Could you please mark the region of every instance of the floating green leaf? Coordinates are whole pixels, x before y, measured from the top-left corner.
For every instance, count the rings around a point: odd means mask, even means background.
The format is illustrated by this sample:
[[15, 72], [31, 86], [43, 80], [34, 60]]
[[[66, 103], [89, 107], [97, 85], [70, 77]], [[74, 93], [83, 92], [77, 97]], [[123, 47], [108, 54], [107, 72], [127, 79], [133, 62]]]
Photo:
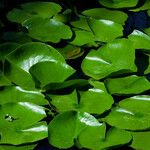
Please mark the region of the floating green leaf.
[[26, 143], [30, 142], [34, 142], [47, 137], [47, 127], [45, 122], [38, 122], [45, 117], [46, 117], [46, 114], [44, 108], [39, 106], [32, 103], [26, 102], [19, 102], [17, 103], [10, 103], [0, 106], [0, 127], [1, 125], [0, 132], [1, 137], [0, 142], [2, 144], [10, 144], [17, 145]]
[[139, 94], [150, 89], [150, 83], [146, 78], [146, 77], [142, 76], [144, 77], [135, 76], [137, 75], [131, 75], [133, 76], [129, 76], [120, 78], [109, 79], [105, 80], [105, 83], [110, 94], [118, 95], [135, 94]]
[[[78, 136], [80, 132], [81, 134], [83, 130], [87, 128], [88, 129], [89, 127], [91, 134], [93, 129], [94, 132], [96, 128], [103, 130], [104, 133], [105, 131], [105, 124], [102, 124], [97, 121], [94, 117], [87, 113], [83, 113], [71, 111], [67, 112], [65, 112], [58, 115], [50, 122], [49, 127], [49, 143], [54, 146], [58, 148], [64, 149], [72, 147], [74, 145], [74, 141]], [[88, 137], [86, 135], [84, 136], [83, 134], [84, 139]], [[97, 135], [100, 136], [102, 135]], [[88, 144], [87, 142], [86, 144]]]
[[135, 149], [146, 150], [148, 150], [150, 146], [150, 141], [149, 143], [150, 135], [150, 131], [146, 131], [144, 132], [131, 132], [133, 137], [133, 140], [130, 146]]
[[119, 107], [114, 108], [110, 113], [104, 120], [109, 124], [118, 128], [132, 130], [142, 130], [149, 129], [150, 127], [150, 109], [149, 111], [150, 103], [150, 97], [146, 95], [139, 95], [141, 96], [136, 96], [129, 98], [123, 100], [119, 102]]
[[70, 94], [66, 95], [50, 95], [51, 100], [52, 98], [51, 104], [57, 108], [55, 109], [59, 112], [68, 111], [76, 110], [78, 107], [78, 100], [76, 91], [74, 91]]
[[95, 37], [92, 32], [87, 31], [83, 30], [74, 29], [75, 35], [75, 39], [74, 37], [73, 41], [69, 42], [72, 44], [78, 46], [82, 46], [86, 44], [93, 43], [94, 43], [95, 39]]
[[81, 97], [80, 95], [80, 104], [79, 102], [80, 111], [87, 112], [93, 114], [101, 114], [107, 110], [109, 110], [111, 107], [113, 103], [114, 102], [112, 96], [107, 93], [105, 88], [103, 84], [104, 83], [98, 83], [101, 84], [102, 88], [98, 88], [98, 87], [91, 88], [87, 91], [83, 92], [80, 93]]
[[[146, 34], [150, 36], [150, 28], [147, 28], [144, 30]], [[150, 16], [150, 15], [149, 14], [149, 16]]]
[[132, 42], [126, 39], [118, 39], [101, 47], [96, 51], [95, 50], [91, 50], [87, 56], [85, 58], [82, 63], [82, 69], [85, 74], [95, 79], [101, 79], [105, 77], [110, 76], [117, 74], [121, 74], [125, 73], [134, 72], [136, 69], [134, 62], [135, 58], [135, 50], [133, 45]]
[[124, 0], [99, 0], [99, 3], [106, 7], [111, 8], [120, 8], [133, 7], [137, 5], [138, 1], [139, 0], [130, 0], [132, 1]]
[[83, 15], [88, 16], [93, 18], [98, 19], [110, 20], [123, 25], [125, 24], [125, 20], [126, 22], [128, 15], [123, 12], [115, 10], [111, 10], [104, 8], [92, 8], [94, 9], [89, 9], [82, 12]]
[[47, 100], [45, 99], [43, 94], [41, 92], [37, 91], [29, 91], [25, 90], [20, 87], [16, 86], [7, 86], [9, 87], [5, 87], [1, 90], [0, 91], [0, 105], [3, 105], [9, 103], [27, 102], [29, 102], [39, 105], [44, 105], [48, 104]]
[[137, 30], [135, 30], [128, 36], [129, 40], [131, 40], [133, 42], [136, 49], [143, 49], [147, 50], [148, 53], [150, 50], [150, 36], [149, 36], [142, 32]]
[[[53, 48], [52, 47], [42, 43], [28, 43], [23, 45], [17, 49], [12, 53], [8, 55], [6, 59], [7, 61], [6, 66], [7, 64], [7, 70], [5, 70], [5, 74], [10, 80], [16, 84], [22, 86], [20, 87], [30, 88], [30, 89], [35, 87], [35, 84], [30, 73], [31, 72], [35, 79], [39, 81], [42, 87], [50, 83], [61, 82], [62, 82], [72, 74], [74, 73], [74, 71], [71, 67], [67, 65], [63, 57], [58, 51]], [[62, 72], [64, 73], [62, 75], [61, 71]]]
[[138, 8], [132, 9], [130, 11], [136, 12], [145, 10], [150, 9], [150, 1], [148, 0], [146, 0], [144, 4], [143, 6], [142, 4], [142, 6]]
[[54, 19], [46, 19], [38, 17], [34, 17], [34, 18], [29, 19], [24, 22], [23, 25], [28, 30], [29, 34], [29, 36], [35, 39], [45, 42], [51, 42], [56, 43], [60, 42], [61, 39], [70, 39], [72, 36], [72, 32], [69, 26], [66, 25], [61, 22], [58, 21]]
[[121, 37], [123, 34], [123, 29], [122, 25], [119, 24], [109, 20], [105, 20], [101, 19], [100, 20], [92, 19], [92, 18], [88, 20], [88, 23], [94, 35], [95, 35], [96, 41], [104, 42], [108, 42], [112, 41], [118, 37]]
[[15, 22], [22, 24], [25, 21], [36, 16], [38, 16], [44, 18], [50, 18], [55, 15], [59, 12], [61, 11], [61, 9], [60, 5], [57, 4], [52, 2], [29, 2], [31, 3], [26, 3], [21, 5], [21, 9], [17, 9], [15, 8], [8, 13], [7, 17], [10, 21]]

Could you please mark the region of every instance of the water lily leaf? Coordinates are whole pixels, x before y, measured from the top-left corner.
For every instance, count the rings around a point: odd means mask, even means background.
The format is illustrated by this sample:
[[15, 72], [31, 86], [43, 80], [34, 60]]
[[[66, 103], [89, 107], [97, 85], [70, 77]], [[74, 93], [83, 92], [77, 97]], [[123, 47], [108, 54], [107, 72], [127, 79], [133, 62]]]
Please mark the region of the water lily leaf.
[[7, 18], [12, 22], [16, 22], [21, 24], [25, 21], [33, 17], [38, 16], [44, 18], [50, 18], [55, 15], [59, 12], [61, 11], [61, 6], [55, 3], [51, 2], [29, 2], [31, 3], [26, 3], [21, 5], [21, 9], [17, 9], [15, 8], [12, 10], [7, 14]]
[[75, 34], [75, 38], [73, 39], [74, 40], [69, 43], [77, 46], [82, 46], [86, 44], [93, 43], [95, 42], [95, 37], [92, 32], [82, 30], [74, 29]]
[[107, 93], [105, 88], [103, 84], [104, 83], [99, 83], [104, 87], [100, 88], [98, 87], [91, 88], [87, 91], [83, 92], [80, 93], [80, 101], [79, 105], [80, 111], [87, 112], [93, 114], [101, 114], [107, 110], [109, 110], [111, 107], [113, 103], [114, 102], [112, 96]]
[[83, 61], [81, 66], [84, 73], [89, 76], [95, 79], [99, 79], [98, 80], [108, 76], [112, 76], [113, 75], [126, 73], [133, 72], [136, 70], [136, 67], [134, 63], [135, 57], [135, 50], [133, 45], [132, 42], [126, 39], [118, 39], [101, 47], [96, 51], [95, 50], [91, 50], [88, 55], [87, 55]]
[[11, 42], [15, 42], [20, 44], [24, 44], [30, 42], [32, 42], [32, 40], [26, 33], [20, 32], [5, 32], [2, 37], [2, 39], [8, 42], [8, 41]]
[[110, 128], [106, 134], [106, 135], [105, 139], [101, 140], [99, 144], [100, 145], [100, 149], [103, 149], [101, 150], [108, 148], [115, 147], [113, 146], [121, 147], [121, 146], [130, 142], [132, 138], [131, 133], [127, 131], [115, 128], [111, 127], [113, 128]]
[[147, 11], [147, 12], [150, 17], [150, 10]]
[[150, 146], [149, 140], [150, 138], [150, 131], [147, 131], [143, 132], [131, 132], [133, 137], [133, 140], [130, 146], [135, 149], [146, 150], [148, 150]]
[[6, 78], [4, 74], [2, 74], [4, 73], [0, 71], [0, 87], [12, 85], [12, 84], [10, 80], [7, 79], [9, 78]]
[[85, 31], [90, 31], [91, 33], [91, 30], [89, 26], [87, 20], [88, 22], [88, 18], [83, 16], [80, 16], [79, 20], [73, 21], [71, 23], [72, 26], [78, 29], [87, 30]]
[[18, 86], [7, 86], [9, 87], [5, 87], [1, 90], [0, 91], [0, 105], [3, 105], [9, 103], [27, 102], [29, 102], [39, 105], [44, 105], [48, 104], [48, 103], [44, 97], [44, 95], [40, 93], [42, 92], [36, 91], [29, 91], [25, 90]]
[[146, 95], [138, 95], [140, 96], [136, 96], [129, 98], [125, 99], [119, 102], [119, 107], [114, 108], [110, 113], [105, 119], [106, 122], [112, 126], [114, 126], [118, 128], [132, 130], [142, 130], [149, 129], [150, 127], [150, 113], [149, 109], [150, 105], [150, 97]]
[[122, 25], [119, 24], [109, 20], [102, 20], [104, 19], [97, 20], [92, 18], [88, 20], [88, 23], [92, 31], [95, 36], [96, 40], [102, 42], [108, 42], [112, 41], [118, 37], [121, 37], [123, 34], [123, 29]]
[[63, 55], [65, 59], [74, 59], [79, 57], [83, 55], [84, 53], [83, 49], [82, 51], [81, 48], [70, 44], [69, 44], [67, 45], [66, 46], [62, 48], [58, 48], [57, 50]]
[[76, 91], [74, 91], [70, 94], [66, 95], [49, 95], [52, 100], [51, 103], [54, 107], [55, 106], [57, 111], [60, 112], [75, 110], [78, 108], [78, 99]]
[[46, 18], [50, 18], [55, 15], [59, 12], [61, 11], [61, 6], [58, 4], [51, 2], [29, 2], [31, 3], [26, 3], [21, 5], [22, 9], [27, 12], [32, 14], [36, 14], [40, 16], [41, 17]]
[[137, 30], [135, 30], [128, 36], [129, 40], [131, 40], [133, 42], [136, 49], [144, 49], [148, 51], [145, 51], [149, 53], [150, 49], [150, 36], [149, 36], [142, 32]]
[[[144, 28], [144, 32], [148, 35], [150, 36], [150, 28], [146, 28], [145, 30]], [[150, 16], [150, 15], [149, 14], [149, 16]]]
[[146, 78], [146, 77], [142, 76], [144, 77], [135, 76], [137, 75], [133, 75], [131, 76], [123, 77], [121, 78], [107, 79], [105, 81], [107, 88], [110, 94], [118, 95], [135, 94], [139, 94], [145, 91], [150, 89], [150, 83]]
[[139, 0], [134, 0], [130, 1], [126, 0], [99, 0], [99, 3], [106, 7], [111, 8], [120, 8], [133, 7], [137, 5], [138, 1]]
[[143, 6], [142, 4], [142, 6], [138, 8], [132, 9], [130, 11], [136, 12], [145, 10], [150, 9], [150, 1], [148, 0], [146, 0], [144, 4]]
[[3, 150], [33, 150], [36, 146], [36, 144], [32, 145], [27, 145], [21, 146], [23, 145], [19, 146], [7, 145], [0, 145], [0, 149]]
[[45, 117], [46, 117], [46, 114], [44, 108], [39, 106], [32, 103], [26, 102], [19, 102], [17, 103], [10, 103], [3, 105], [0, 106], [0, 127], [1, 125], [0, 132], [1, 137], [0, 142], [2, 144], [10, 144], [17, 145], [26, 143], [30, 142], [34, 142], [47, 137], [47, 127], [45, 122], [38, 122]]
[[33, 18], [32, 14], [30, 14], [22, 10], [14, 8], [14, 9], [7, 14], [8, 21], [9, 20], [12, 22], [20, 23], [21, 24], [26, 20], [30, 19], [32, 16]]
[[124, 25], [126, 20], [127, 20], [128, 17], [126, 13], [119, 11], [115, 10], [111, 10], [104, 8], [92, 8], [94, 9], [89, 9], [82, 12], [83, 15], [91, 17], [95, 19], [99, 19], [97, 20], [101, 19], [113, 21], [120, 24]]
[[89, 126], [82, 130], [78, 136], [77, 140], [80, 146], [80, 148], [86, 148], [91, 149], [98, 150], [100, 145], [100, 141], [102, 141], [105, 137], [105, 133], [106, 127], [104, 123], [99, 123], [96, 119], [95, 122], [93, 125]]
[[44, 19], [39, 17], [35, 17], [30, 19], [29, 19], [24, 22], [23, 25], [28, 31], [29, 32], [29, 36], [35, 39], [45, 42], [51, 42], [56, 43], [60, 42], [61, 39], [70, 39], [72, 36], [72, 32], [69, 26], [66, 25], [61, 22], [58, 21], [54, 19]]
[[7, 55], [16, 49], [20, 46], [20, 44], [11, 42], [7, 42], [7, 43], [0, 44], [0, 60], [4, 60], [6, 55]]
[[[79, 112], [69, 111], [70, 112], [65, 112], [58, 115], [50, 122], [49, 127], [49, 143], [54, 146], [58, 148], [65, 149], [72, 147], [74, 144], [74, 140], [78, 138], [76, 137], [86, 128], [90, 128], [91, 131], [95, 131], [95, 128], [98, 127], [99, 127], [100, 130], [100, 126], [105, 132], [105, 124], [102, 124], [98, 122], [98, 120], [89, 114], [87, 113], [83, 113]], [[83, 135], [85, 140], [87, 137]]]
[[74, 71], [71, 67], [67, 65], [63, 57], [59, 52], [50, 46], [46, 45], [47, 44], [32, 42], [34, 43], [28, 43], [23, 45], [10, 54], [6, 57], [7, 63], [7, 67], [5, 71], [5, 75], [13, 82], [18, 85], [25, 88], [31, 88], [31, 89], [35, 87], [35, 84], [30, 73], [31, 72], [35, 79], [39, 81], [41, 85], [41, 86], [45, 86], [47, 84], [55, 82], [62, 82], [72, 74], [74, 73]]

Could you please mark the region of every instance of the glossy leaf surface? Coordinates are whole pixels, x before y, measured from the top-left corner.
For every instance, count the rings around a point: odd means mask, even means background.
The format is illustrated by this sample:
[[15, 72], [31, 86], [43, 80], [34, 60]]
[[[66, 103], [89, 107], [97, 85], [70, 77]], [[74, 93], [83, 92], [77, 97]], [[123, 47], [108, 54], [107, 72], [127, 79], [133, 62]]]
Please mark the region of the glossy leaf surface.
[[150, 127], [150, 113], [149, 109], [150, 105], [150, 97], [145, 95], [146, 96], [142, 95], [141, 96], [137, 96], [125, 99], [120, 102], [119, 103], [119, 107], [113, 108], [109, 115], [105, 118], [107, 123], [118, 128], [124, 129], [135, 130], [142, 130], [149, 129]]
[[48, 104], [47, 100], [45, 99], [43, 94], [41, 92], [37, 91], [29, 91], [25, 90], [20, 87], [16, 86], [7, 86], [9, 87], [5, 87], [1, 90], [0, 91], [0, 105], [3, 105], [9, 103], [27, 102], [33, 103], [39, 105], [43, 105]]
[[129, 40], [131, 40], [133, 42], [136, 49], [142, 49], [149, 50], [146, 52], [149, 52], [150, 50], [150, 36], [149, 36], [142, 32], [137, 30], [135, 30], [128, 36]]
[[120, 11], [115, 10], [111, 10], [104, 8], [92, 8], [94, 9], [89, 9], [82, 12], [83, 15], [91, 17], [97, 19], [101, 19], [113, 21], [120, 24], [124, 25], [125, 21], [126, 21], [128, 16], [124, 13]]
[[148, 150], [150, 146], [149, 140], [150, 138], [150, 131], [147, 131], [143, 132], [131, 132], [133, 137], [133, 140], [130, 146], [135, 149], [146, 150]]
[[[34, 77], [35, 78], [39, 81], [42, 86], [44, 86], [52, 82], [62, 82], [72, 74], [74, 73], [74, 71], [71, 67], [66, 64], [64, 59], [57, 50], [56, 50], [50, 46], [47, 45], [42, 43], [27, 43], [29, 44], [25, 44], [20, 47], [15, 51], [7, 56], [7, 60], [8, 64], [7, 65], [9, 66], [5, 72], [6, 76], [12, 81], [18, 85], [22, 87], [28, 88], [29, 87], [31, 88], [35, 86], [32, 77], [30, 73], [31, 72]], [[61, 71], [63, 71], [63, 75], [62, 77]], [[36, 70], [37, 71], [39, 72], [37, 74]], [[51, 69], [54, 68], [56, 69]]]
[[32, 103], [24, 102], [20, 102], [18, 103], [9, 103], [1, 106], [0, 109], [0, 127], [1, 125], [0, 132], [1, 136], [0, 143], [5, 144], [10, 144], [17, 145], [25, 143], [37, 141], [39, 140], [47, 137], [47, 127], [45, 123], [43, 122], [37, 122], [39, 121], [45, 117], [46, 115], [44, 108], [39, 106]]
[[139, 0], [134, 0], [130, 1], [126, 0], [99, 0], [99, 3], [105, 6], [105, 7], [112, 8], [120, 8], [133, 7], [137, 5], [138, 1]]
[[93, 114], [101, 114], [106, 111], [110, 109], [113, 103], [114, 102], [112, 97], [107, 92], [103, 84], [104, 83], [98, 83], [101, 84], [102, 88], [98, 88], [98, 87], [91, 88], [87, 91], [83, 92], [80, 93], [80, 101], [79, 105], [80, 111], [87, 112]]
[[134, 75], [130, 76], [120, 78], [108, 79], [105, 81], [107, 88], [109, 92], [109, 93], [117, 95], [135, 94], [139, 94], [150, 89], [150, 82], [145, 78], [147, 77], [141, 77]]
[[136, 69], [134, 62], [135, 56], [135, 50], [133, 45], [132, 42], [126, 39], [118, 39], [111, 42], [102, 47], [100, 47], [97, 51], [93, 50], [91, 50], [87, 56], [85, 58], [82, 63], [82, 69], [85, 74], [95, 79], [101, 79], [105, 77], [110, 76], [113, 74], [121, 74], [129, 72], [134, 72]]
[[105, 42], [109, 42], [114, 40], [115, 38], [120, 37], [123, 35], [123, 27], [119, 24], [109, 20], [104, 20], [102, 19], [98, 20], [94, 19], [90, 19], [89, 18], [88, 23], [93, 33], [94, 34], [97, 41]]
[[24, 22], [23, 25], [28, 31], [29, 32], [29, 36], [35, 39], [39, 40], [43, 42], [51, 42], [56, 43], [60, 42], [61, 39], [70, 39], [72, 36], [72, 32], [69, 26], [66, 25], [61, 22], [58, 21], [54, 19], [44, 19], [39, 17], [36, 17], [29, 19]]

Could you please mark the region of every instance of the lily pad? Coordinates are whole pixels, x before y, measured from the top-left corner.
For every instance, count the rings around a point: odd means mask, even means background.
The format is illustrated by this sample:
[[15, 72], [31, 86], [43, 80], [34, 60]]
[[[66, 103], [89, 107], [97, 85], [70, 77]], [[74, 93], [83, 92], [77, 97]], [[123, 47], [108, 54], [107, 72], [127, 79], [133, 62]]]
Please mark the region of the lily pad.
[[147, 131], [143, 132], [131, 132], [133, 137], [133, 140], [130, 146], [135, 149], [146, 150], [148, 150], [150, 146], [149, 140], [150, 138], [150, 131]]
[[134, 63], [135, 59], [135, 50], [134, 46], [130, 40], [124, 39], [117, 39], [101, 47], [97, 50], [91, 50], [88, 55], [87, 55], [83, 61], [81, 66], [84, 73], [89, 76], [95, 79], [99, 79], [98, 80], [108, 76], [118, 75], [120, 74], [132, 72], [136, 71], [136, 67]]
[[46, 117], [46, 114], [44, 108], [39, 106], [32, 103], [26, 102], [19, 102], [17, 103], [10, 103], [3, 105], [0, 106], [0, 127], [1, 125], [0, 132], [1, 137], [0, 142], [2, 144], [10, 144], [17, 145], [26, 143], [33, 142], [40, 140], [47, 137], [47, 126], [45, 122], [38, 122], [45, 117]]
[[105, 83], [110, 94], [118, 95], [139, 94], [150, 89], [150, 83], [146, 78], [146, 77], [142, 76], [144, 77], [135, 76], [137, 75], [131, 75], [133, 76], [129, 76], [120, 78], [109, 79], [105, 80]]
[[150, 36], [149, 36], [146, 34], [140, 31], [136, 30], [135, 30], [128, 36], [129, 40], [131, 40], [133, 42], [136, 49], [144, 49], [148, 51], [145, 51], [149, 53], [150, 49]]
[[129, 98], [123, 100], [119, 102], [119, 106], [113, 109], [112, 110], [108, 116], [104, 119], [109, 125], [114, 126], [121, 129], [136, 130], [145, 130], [150, 128], [150, 113], [149, 109], [150, 105], [150, 97], [146, 95], [139, 95], [141, 96], [136, 96]]
[[[74, 69], [67, 65], [64, 58], [63, 57], [59, 52], [50, 46], [46, 44], [34, 42], [32, 43], [28, 43], [23, 45], [10, 54], [6, 57], [7, 63], [6, 61], [7, 70], [5, 70], [5, 74], [11, 81], [20, 86], [29, 89], [27, 88], [33, 89], [35, 86], [35, 84], [30, 73], [30, 71], [36, 80], [36, 81], [40, 82], [41, 86], [44, 86], [50, 83], [59, 82], [57, 83], [62, 82], [67, 78], [74, 73]], [[64, 73], [62, 75], [61, 71], [62, 72]]]
[[44, 105], [48, 104], [47, 100], [45, 99], [43, 94], [41, 92], [37, 91], [31, 91], [25, 90], [18, 86], [6, 86], [8, 87], [4, 87], [1, 91], [0, 89], [0, 105], [3, 105], [9, 103], [27, 102], [33, 103], [39, 105]]
[[[93, 134], [92, 129], [94, 132], [96, 127], [97, 128], [104, 131], [102, 132], [105, 132], [105, 124], [102, 124], [97, 121], [94, 117], [87, 113], [83, 113], [71, 111], [67, 112], [65, 112], [58, 115], [50, 122], [49, 127], [49, 143], [54, 146], [58, 148], [64, 149], [72, 147], [74, 144], [74, 140], [77, 139], [78, 136], [84, 129], [89, 128]], [[85, 140], [87, 137], [83, 135]], [[101, 136], [100, 134], [99, 136]], [[88, 144], [87, 142], [86, 144]]]
[[10, 21], [15, 22], [22, 24], [25, 21], [29, 19], [37, 16], [38, 18], [38, 16], [44, 18], [50, 18], [55, 15], [59, 12], [61, 11], [61, 6], [55, 3], [51, 2], [29, 2], [31, 3], [26, 3], [21, 5], [21, 9], [17, 9], [15, 8], [8, 13], [7, 16], [7, 17]]
[[101, 84], [102, 88], [97, 87], [91, 88], [87, 91], [83, 92], [80, 92], [80, 100], [79, 107], [80, 111], [87, 112], [91, 114], [101, 114], [106, 111], [109, 110], [114, 102], [112, 97], [107, 92], [103, 84], [104, 83], [98, 83]]
[[122, 25], [119, 24], [109, 20], [105, 20], [101, 19], [98, 20], [91, 18], [89, 20], [88, 18], [88, 23], [94, 35], [95, 35], [96, 41], [105, 42], [110, 42], [117, 38], [117, 37], [121, 37], [123, 34], [123, 29]]
[[39, 40], [43, 42], [51, 42], [56, 43], [60, 42], [61, 39], [70, 39], [72, 36], [72, 32], [69, 26], [68, 26], [61, 22], [54, 19], [46, 19], [38, 17], [34, 17], [34, 18], [29, 19], [23, 22], [23, 24], [22, 24], [28, 31], [29, 36], [35, 39]]
[[111, 10], [104, 8], [92, 8], [94, 9], [89, 9], [82, 12], [83, 15], [91, 17], [95, 19], [99, 19], [97, 20], [101, 19], [113, 21], [120, 24], [124, 25], [126, 20], [127, 20], [128, 17], [127, 14], [121, 11], [115, 10]]
[[126, 0], [99, 0], [99, 3], [106, 7], [111, 8], [122, 8], [133, 7], [137, 5], [138, 1], [139, 0], [134, 0], [130, 1]]

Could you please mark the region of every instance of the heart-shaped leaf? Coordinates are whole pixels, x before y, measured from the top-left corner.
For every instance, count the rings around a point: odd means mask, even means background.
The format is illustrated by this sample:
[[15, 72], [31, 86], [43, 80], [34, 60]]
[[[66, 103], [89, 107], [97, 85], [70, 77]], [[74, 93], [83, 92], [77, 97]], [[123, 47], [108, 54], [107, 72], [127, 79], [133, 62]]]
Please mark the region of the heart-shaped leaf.
[[5, 87], [1, 90], [0, 91], [0, 105], [3, 105], [9, 103], [27, 102], [29, 102], [39, 105], [44, 105], [48, 104], [47, 100], [45, 99], [43, 94], [41, 92], [37, 91], [29, 91], [25, 90], [20, 87], [16, 86], [7, 86], [9, 87]]
[[135, 149], [146, 150], [148, 150], [150, 146], [150, 141], [149, 143], [150, 135], [150, 131], [146, 131], [144, 132], [131, 132], [133, 137], [133, 140], [130, 146]]
[[129, 76], [120, 78], [109, 79], [105, 80], [105, 83], [110, 94], [118, 95], [135, 94], [139, 94], [145, 91], [150, 89], [150, 83], [146, 78], [146, 77], [142, 76], [144, 77], [135, 76], [137, 75], [131, 75], [133, 76]]
[[26, 143], [30, 142], [34, 142], [47, 137], [47, 127], [45, 122], [38, 122], [46, 116], [46, 114], [44, 108], [36, 105], [32, 103], [26, 102], [19, 102], [17, 103], [10, 103], [3, 105], [0, 106], [0, 127], [1, 125], [0, 132], [1, 137], [0, 142], [2, 144], [10, 144], [17, 145]]
[[[94, 134], [95, 128], [101, 129], [99, 130], [103, 131], [99, 133], [105, 132], [105, 124], [102, 124], [97, 121], [94, 117], [87, 113], [83, 113], [70, 111], [71, 112], [65, 112], [58, 115], [50, 122], [49, 127], [49, 143], [54, 146], [58, 148], [64, 149], [72, 147], [74, 144], [74, 140], [77, 139], [78, 134], [82, 132], [82, 130], [87, 129], [85, 128], [90, 128], [90, 129], [92, 133], [92, 129]], [[85, 135], [84, 138], [87, 138]], [[101, 136], [100, 134], [99, 136]]]
[[100, 84], [102, 88], [97, 87], [91, 88], [87, 91], [83, 92], [80, 93], [80, 100], [79, 107], [80, 111], [87, 112], [93, 114], [101, 114], [107, 110], [109, 110], [111, 107], [113, 103], [114, 102], [112, 97], [107, 92], [105, 88], [103, 83], [98, 83]]
[[18, 85], [25, 88], [29, 88], [31, 89], [35, 87], [35, 84], [30, 73], [31, 72], [35, 79], [39, 81], [42, 87], [50, 83], [61, 82], [62, 82], [72, 74], [74, 73], [74, 71], [71, 67], [67, 65], [63, 57], [59, 52], [50, 46], [47, 45], [42, 43], [28, 43], [23, 45], [7, 56], [6, 59], [7, 60], [6, 65], [5, 75], [13, 82]]
[[106, 7], [111, 8], [120, 8], [133, 7], [137, 5], [138, 1], [139, 0], [130, 0], [132, 1], [124, 0], [99, 0], [99, 3]]
[[150, 36], [149, 36], [142, 32], [137, 30], [135, 30], [128, 36], [129, 40], [131, 40], [133, 42], [136, 49], [144, 49], [148, 51], [145, 51], [149, 53], [150, 49]]
[[135, 57], [135, 51], [134, 46], [131, 41], [130, 41], [126, 39], [118, 39], [101, 47], [97, 50], [91, 50], [87, 56], [85, 58], [82, 63], [82, 69], [85, 74], [95, 79], [101, 79], [108, 76], [112, 76], [113, 75], [126, 73], [133, 72], [136, 70], [136, 67], [134, 63]]
[[88, 23], [94, 35], [95, 35], [96, 41], [104, 42], [108, 42], [112, 41], [118, 37], [121, 37], [123, 34], [123, 29], [122, 25], [119, 24], [109, 20], [104, 20], [102, 19], [98, 20], [91, 18], [89, 20], [88, 18]]
[[69, 111], [76, 110], [78, 107], [78, 100], [76, 91], [74, 91], [70, 94], [66, 95], [50, 95], [51, 100], [52, 98], [51, 104], [56, 107], [56, 111], [61, 112], [65, 111]]
[[114, 108], [110, 113], [104, 120], [109, 124], [118, 128], [132, 130], [142, 130], [149, 129], [150, 127], [150, 109], [149, 111], [150, 103], [150, 97], [145, 95], [140, 95], [142, 96], [137, 96], [125, 99], [119, 102], [119, 107]]
[[127, 16], [128, 18], [127, 14], [126, 14], [123, 12], [115, 10], [111, 10], [104, 8], [92, 8], [94, 9], [89, 9], [82, 12], [83, 15], [91, 17], [97, 19], [101, 19], [113, 21], [120, 24], [124, 25], [126, 20], [127, 20]]
[[28, 30], [29, 34], [29, 36], [35, 39], [45, 42], [51, 42], [56, 43], [60, 42], [61, 39], [70, 39], [72, 36], [72, 32], [69, 26], [68, 26], [61, 22], [54, 19], [46, 19], [38, 17], [34, 17], [34, 18], [29, 19], [23, 22], [23, 26]]
[[25, 21], [33, 17], [38, 16], [44, 18], [50, 18], [55, 15], [59, 12], [61, 11], [61, 9], [60, 5], [57, 4], [52, 2], [29, 2], [31, 3], [26, 3], [21, 5], [21, 9], [17, 9], [15, 8], [8, 13], [7, 17], [10, 21], [15, 22], [22, 24]]

